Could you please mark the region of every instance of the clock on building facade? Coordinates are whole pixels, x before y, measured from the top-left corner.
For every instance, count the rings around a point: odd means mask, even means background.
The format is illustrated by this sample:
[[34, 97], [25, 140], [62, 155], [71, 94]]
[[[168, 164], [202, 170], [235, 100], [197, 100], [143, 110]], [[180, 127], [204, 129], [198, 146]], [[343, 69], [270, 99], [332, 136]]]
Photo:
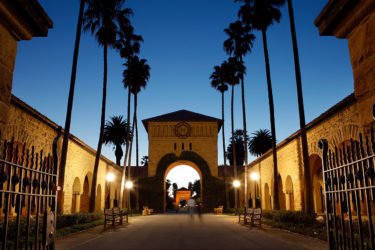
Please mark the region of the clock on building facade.
[[185, 122], [181, 122], [176, 125], [175, 126], [175, 132], [176, 136], [182, 139], [185, 139], [191, 135], [191, 128], [189, 124]]

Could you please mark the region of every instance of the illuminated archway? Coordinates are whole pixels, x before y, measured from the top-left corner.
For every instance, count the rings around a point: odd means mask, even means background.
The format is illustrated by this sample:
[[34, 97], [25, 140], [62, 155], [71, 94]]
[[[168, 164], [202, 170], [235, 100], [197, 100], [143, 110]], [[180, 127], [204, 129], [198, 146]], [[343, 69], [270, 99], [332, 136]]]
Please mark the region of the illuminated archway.
[[[172, 171], [171, 170], [176, 168], [177, 167], [182, 166], [186, 166], [190, 167], [195, 170], [198, 175], [199, 175], [200, 183], [201, 196], [201, 200], [203, 200], [203, 196], [202, 183], [203, 182], [202, 178], [202, 174], [198, 166], [192, 162], [185, 160], [180, 160], [175, 162], [174, 162], [168, 166], [165, 172], [164, 177], [164, 193], [166, 193], [167, 192], [166, 187], [166, 182], [168, 174]], [[166, 199], [166, 195], [164, 195], [164, 205], [163, 210], [166, 211], [166, 205], [167, 201]], [[178, 203], [178, 201], [175, 202]]]
[[165, 185], [166, 177], [170, 170], [179, 165], [188, 165], [197, 171], [201, 180], [201, 196], [203, 199], [206, 211], [213, 211], [213, 208], [218, 206], [224, 204], [225, 195], [224, 182], [220, 179], [211, 175], [210, 169], [206, 161], [198, 154], [192, 151], [183, 151], [179, 157], [172, 153], [164, 155], [157, 164], [156, 175], [151, 177], [140, 179], [140, 191], [141, 205], [150, 207], [159, 212], [165, 212], [165, 203], [166, 199], [165, 194]]

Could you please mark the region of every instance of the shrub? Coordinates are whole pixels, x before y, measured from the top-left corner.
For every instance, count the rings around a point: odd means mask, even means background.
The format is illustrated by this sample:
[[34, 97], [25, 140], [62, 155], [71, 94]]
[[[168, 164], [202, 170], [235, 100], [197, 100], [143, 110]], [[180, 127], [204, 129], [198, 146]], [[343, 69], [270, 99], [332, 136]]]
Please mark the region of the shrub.
[[76, 213], [64, 215], [59, 215], [57, 216], [56, 227], [58, 229], [69, 226], [80, 224], [90, 223], [90, 222], [102, 219], [103, 216], [101, 212], [96, 212], [92, 213]]
[[300, 211], [296, 211], [276, 210], [266, 210], [264, 211], [263, 212], [263, 216], [264, 218], [274, 220], [275, 222], [288, 223], [296, 224], [311, 225], [316, 221], [316, 216], [314, 215], [309, 215], [304, 212]]

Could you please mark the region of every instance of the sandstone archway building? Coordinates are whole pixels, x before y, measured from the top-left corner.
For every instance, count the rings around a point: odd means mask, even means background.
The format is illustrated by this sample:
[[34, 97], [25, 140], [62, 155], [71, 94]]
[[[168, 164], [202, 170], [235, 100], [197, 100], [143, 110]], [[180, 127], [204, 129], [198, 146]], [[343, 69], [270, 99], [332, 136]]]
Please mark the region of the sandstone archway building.
[[218, 176], [217, 147], [218, 134], [222, 125], [222, 120], [208, 116], [185, 110], [181, 110], [174, 112], [143, 120], [144, 127], [148, 133], [149, 147], [149, 155], [148, 178], [140, 179], [141, 205], [146, 205], [160, 211], [165, 209], [165, 183], [168, 172], [175, 167], [179, 165], [187, 165], [195, 169], [201, 177], [202, 198], [208, 210], [216, 206], [224, 203], [224, 183]]

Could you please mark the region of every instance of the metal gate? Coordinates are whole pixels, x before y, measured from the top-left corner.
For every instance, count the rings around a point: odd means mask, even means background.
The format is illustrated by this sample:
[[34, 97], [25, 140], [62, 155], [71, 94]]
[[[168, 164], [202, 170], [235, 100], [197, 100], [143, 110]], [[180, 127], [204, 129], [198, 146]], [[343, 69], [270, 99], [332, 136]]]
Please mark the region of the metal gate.
[[53, 156], [49, 155], [45, 156], [42, 151], [38, 152], [32, 147], [28, 150], [26, 143], [19, 147], [13, 137], [10, 142], [1, 140], [1, 130], [0, 133], [0, 223], [1, 243], [2, 249], [53, 249], [54, 245], [56, 210], [56, 187], [58, 170], [57, 143], [61, 135], [61, 127], [53, 143]]
[[319, 140], [319, 148], [322, 149], [322, 162], [326, 209], [326, 219], [327, 233], [330, 249], [375, 249], [374, 244], [374, 231], [373, 220], [375, 205], [375, 173], [374, 169], [375, 163], [375, 152], [374, 131], [371, 127], [369, 136], [363, 137], [361, 133], [357, 141], [352, 140], [330, 150], [326, 139]]

